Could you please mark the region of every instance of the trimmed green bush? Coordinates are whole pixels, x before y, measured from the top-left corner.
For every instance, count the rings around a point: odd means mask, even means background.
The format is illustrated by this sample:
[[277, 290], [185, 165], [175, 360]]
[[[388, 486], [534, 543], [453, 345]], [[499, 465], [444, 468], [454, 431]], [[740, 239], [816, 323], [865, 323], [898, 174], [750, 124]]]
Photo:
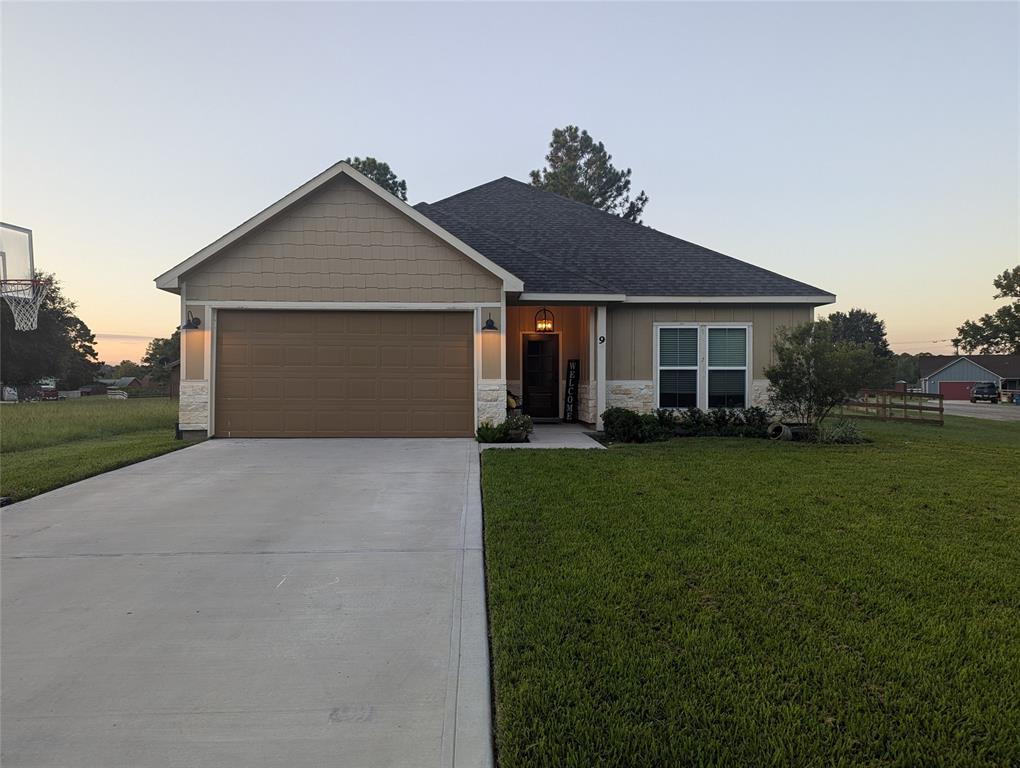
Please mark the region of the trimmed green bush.
[[604, 430], [606, 437], [615, 442], [640, 443], [662, 441], [673, 435], [675, 427], [675, 420], [671, 413], [662, 409], [649, 414], [641, 414], [626, 408], [614, 407], [606, 410], [602, 416]]

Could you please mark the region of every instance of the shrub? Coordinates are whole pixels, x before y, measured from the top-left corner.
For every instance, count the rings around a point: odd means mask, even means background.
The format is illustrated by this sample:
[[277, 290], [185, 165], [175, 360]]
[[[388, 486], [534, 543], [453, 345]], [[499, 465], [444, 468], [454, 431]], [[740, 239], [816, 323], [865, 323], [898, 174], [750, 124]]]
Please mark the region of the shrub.
[[660, 419], [660, 415], [657, 411], [656, 413], [644, 414], [639, 417], [640, 423], [637, 442], [641, 443], [663, 441], [673, 436], [675, 429], [672, 419], [665, 423]]
[[675, 418], [672, 413], [661, 409], [649, 414], [641, 414], [626, 408], [614, 407], [608, 409], [602, 414], [603, 426], [606, 437], [616, 442], [637, 443], [653, 442], [668, 439], [675, 431]]
[[772, 407], [791, 421], [817, 426], [836, 407], [882, 376], [886, 361], [878, 356], [872, 347], [856, 345], [850, 341], [834, 341], [832, 325], [824, 319], [780, 331], [774, 346], [775, 363], [764, 370], [770, 382], [770, 398]]
[[641, 418], [636, 412], [629, 409], [618, 407], [610, 407], [602, 415], [603, 427], [606, 437], [612, 440], [622, 442], [636, 442], [641, 428]]
[[773, 420], [772, 414], [765, 409], [757, 407], [743, 409], [716, 409], [706, 412], [695, 408], [680, 413], [678, 423], [681, 434], [692, 436], [730, 436], [766, 438], [768, 426]]
[[494, 426], [491, 422], [485, 421], [478, 426], [476, 432], [476, 440], [480, 443], [500, 443], [507, 442], [509, 438], [509, 432], [506, 421]]
[[857, 422], [847, 419], [838, 419], [830, 425], [822, 425], [818, 430], [816, 440], [821, 443], [838, 444], [858, 444], [866, 442], [866, 438], [862, 434]]
[[530, 416], [515, 414], [510, 416], [504, 421], [495, 425], [488, 421], [482, 422], [476, 430], [476, 440], [480, 443], [490, 443], [523, 442], [533, 431], [533, 423]]

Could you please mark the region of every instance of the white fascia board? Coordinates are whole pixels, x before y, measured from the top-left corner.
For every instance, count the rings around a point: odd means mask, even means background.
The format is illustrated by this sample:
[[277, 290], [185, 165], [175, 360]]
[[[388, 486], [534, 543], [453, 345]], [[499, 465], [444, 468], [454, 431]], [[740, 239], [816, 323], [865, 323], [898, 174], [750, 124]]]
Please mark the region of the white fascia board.
[[485, 257], [407, 204], [370, 180], [345, 162], [339, 162], [329, 168], [176, 266], [154, 279], [158, 288], [173, 292], [177, 290], [179, 277], [246, 235], [296, 202], [342, 174], [347, 176], [378, 197], [484, 268], [502, 279], [505, 291], [523, 291], [523, 281]]
[[628, 296], [624, 299], [625, 303], [664, 303], [697, 304], [736, 303], [775, 304], [780, 303], [820, 305], [834, 303], [837, 297], [831, 293], [811, 296], [670, 296]]
[[595, 303], [620, 302], [627, 300], [626, 294], [591, 294], [522, 292], [518, 298], [521, 301], [550, 302], [591, 302]]
[[476, 309], [498, 309], [501, 305], [497, 302], [358, 302], [332, 301], [285, 301], [263, 300], [204, 300], [186, 302], [190, 306], [205, 306], [217, 309], [282, 310], [328, 310], [365, 311], [472, 311]]

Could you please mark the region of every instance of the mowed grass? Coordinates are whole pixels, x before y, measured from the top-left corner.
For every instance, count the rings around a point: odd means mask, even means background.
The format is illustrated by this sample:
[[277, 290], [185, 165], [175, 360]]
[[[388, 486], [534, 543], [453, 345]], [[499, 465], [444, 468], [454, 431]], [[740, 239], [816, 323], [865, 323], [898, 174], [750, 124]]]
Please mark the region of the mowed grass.
[[1020, 425], [950, 417], [945, 427], [861, 423], [874, 443], [861, 446], [822, 446], [740, 439], [692, 438], [599, 451], [486, 451], [483, 455], [485, 540], [496, 707], [496, 744], [500, 766], [805, 766], [1020, 765]]
[[184, 447], [187, 443], [173, 439], [178, 402], [162, 398], [145, 398], [122, 400], [90, 398], [79, 400], [9, 404], [0, 406], [0, 494], [21, 500], [91, 476]]

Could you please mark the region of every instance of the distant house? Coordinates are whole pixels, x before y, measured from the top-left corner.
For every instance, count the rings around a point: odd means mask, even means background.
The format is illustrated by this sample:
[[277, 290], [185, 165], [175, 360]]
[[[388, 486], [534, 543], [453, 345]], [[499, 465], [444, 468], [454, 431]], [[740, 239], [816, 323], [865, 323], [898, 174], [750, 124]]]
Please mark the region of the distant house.
[[932, 356], [919, 358], [921, 385], [923, 391], [932, 394], [942, 394], [946, 400], [969, 400], [974, 385], [980, 382], [993, 382], [1002, 390], [1020, 390], [1020, 355], [983, 355]]
[[110, 378], [97, 379], [96, 382], [104, 385], [108, 388], [117, 389], [139, 389], [143, 388], [142, 382], [136, 377], [125, 376], [124, 377], [109, 379]]

